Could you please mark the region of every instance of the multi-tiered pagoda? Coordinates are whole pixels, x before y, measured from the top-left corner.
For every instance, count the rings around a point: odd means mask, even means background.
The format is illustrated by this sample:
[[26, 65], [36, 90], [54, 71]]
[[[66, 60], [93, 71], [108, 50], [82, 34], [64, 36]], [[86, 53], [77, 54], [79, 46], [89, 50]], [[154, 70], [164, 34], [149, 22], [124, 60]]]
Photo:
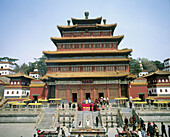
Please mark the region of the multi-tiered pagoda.
[[47, 74], [41, 79], [48, 84], [48, 98], [61, 98], [64, 100], [76, 102], [81, 102], [89, 98], [94, 101], [100, 97], [108, 97], [111, 99], [118, 97], [129, 97], [128, 92], [128, 87], [130, 80], [134, 78], [129, 72], [129, 64], [130, 58], [127, 57], [132, 51], [132, 49], [126, 49], [118, 50], [119, 43], [120, 43], [124, 37], [123, 35], [117, 36], [113, 36], [114, 31], [117, 25], [118, 24], [106, 24], [106, 19], [103, 19], [103, 24], [101, 24], [102, 16], [94, 19], [88, 19], [89, 12], [85, 12], [85, 19], [81, 19], [71, 18], [73, 25], [70, 25], [70, 20], [67, 21], [69, 25], [65, 26], [57, 26], [61, 34], [61, 38], [51, 37], [51, 39], [57, 48], [57, 51], [43, 51], [44, 55], [49, 59], [46, 60], [47, 68]]

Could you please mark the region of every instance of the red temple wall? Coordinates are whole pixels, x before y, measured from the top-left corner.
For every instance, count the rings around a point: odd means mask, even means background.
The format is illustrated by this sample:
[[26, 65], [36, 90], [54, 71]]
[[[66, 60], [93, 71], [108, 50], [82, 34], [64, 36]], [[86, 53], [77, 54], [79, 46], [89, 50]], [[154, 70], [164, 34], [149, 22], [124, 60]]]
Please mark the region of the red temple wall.
[[145, 96], [145, 100], [148, 96], [147, 85], [131, 85], [131, 88], [129, 88], [129, 98], [131, 96], [133, 98], [138, 97], [140, 96], [136, 93], [147, 93], [143, 96]]
[[30, 99], [33, 100], [33, 96], [31, 95], [35, 94], [39, 94], [38, 99], [41, 98], [43, 99], [47, 98], [48, 92], [47, 90], [49, 89], [45, 87], [30, 87]]

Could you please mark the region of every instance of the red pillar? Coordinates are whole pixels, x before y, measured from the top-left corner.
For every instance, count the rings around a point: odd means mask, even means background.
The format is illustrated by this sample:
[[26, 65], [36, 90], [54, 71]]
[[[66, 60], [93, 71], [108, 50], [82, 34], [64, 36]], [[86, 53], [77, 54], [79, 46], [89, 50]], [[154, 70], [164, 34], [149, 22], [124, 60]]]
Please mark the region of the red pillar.
[[118, 87], [119, 93], [119, 97], [121, 97], [121, 84], [119, 82]]
[[70, 99], [70, 94], [69, 85], [67, 85], [67, 100], [69, 103]]
[[55, 85], [55, 97], [56, 99], [58, 94], [57, 89], [57, 85]]

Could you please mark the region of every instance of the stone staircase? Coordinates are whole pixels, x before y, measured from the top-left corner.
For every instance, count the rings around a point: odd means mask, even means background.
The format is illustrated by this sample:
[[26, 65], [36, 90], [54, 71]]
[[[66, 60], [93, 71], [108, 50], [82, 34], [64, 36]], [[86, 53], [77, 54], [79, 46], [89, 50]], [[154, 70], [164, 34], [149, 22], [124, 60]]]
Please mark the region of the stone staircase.
[[54, 120], [55, 121], [54, 117], [55, 113], [55, 109], [53, 108], [45, 108], [43, 117], [36, 128], [43, 129], [51, 129], [53, 125]]
[[[77, 111], [77, 113], [76, 126], [77, 128], [79, 123], [81, 120], [82, 126], [84, 129], [86, 126], [86, 120], [89, 119], [90, 123], [90, 127], [93, 128], [97, 127], [96, 126], [96, 116], [99, 116], [99, 112], [95, 111], [97, 112], [85, 111]], [[99, 129], [101, 126], [99, 121], [98, 126]]]
[[132, 109], [128, 108], [121, 108], [121, 111], [123, 122], [126, 116], [129, 121], [130, 117], [132, 117]]

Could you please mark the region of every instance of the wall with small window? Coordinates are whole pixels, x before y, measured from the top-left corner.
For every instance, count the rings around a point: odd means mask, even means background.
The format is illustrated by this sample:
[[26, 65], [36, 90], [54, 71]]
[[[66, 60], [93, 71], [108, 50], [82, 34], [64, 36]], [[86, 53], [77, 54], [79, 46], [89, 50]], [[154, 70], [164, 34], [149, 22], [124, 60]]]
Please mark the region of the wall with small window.
[[4, 97], [9, 96], [26, 96], [30, 94], [30, 90], [26, 89], [5, 89], [4, 92]]
[[159, 95], [170, 95], [170, 87], [158, 87], [157, 90]]

